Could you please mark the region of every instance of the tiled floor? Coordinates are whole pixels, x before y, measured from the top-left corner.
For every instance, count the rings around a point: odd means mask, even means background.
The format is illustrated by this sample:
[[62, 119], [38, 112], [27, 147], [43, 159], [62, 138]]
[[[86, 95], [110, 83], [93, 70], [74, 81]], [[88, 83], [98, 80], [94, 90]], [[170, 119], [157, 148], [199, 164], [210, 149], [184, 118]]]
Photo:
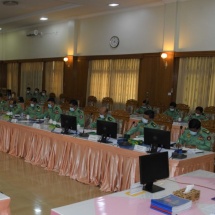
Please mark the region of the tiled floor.
[[7, 195], [7, 196], [11, 197], [11, 202], [10, 206], [12, 215], [49, 215], [51, 208], [59, 207], [65, 205], [66, 205], [108, 194], [100, 191], [98, 187], [87, 185], [77, 182], [73, 180], [68, 177], [63, 176], [59, 176], [58, 173], [44, 170], [44, 168], [27, 163], [22, 159], [8, 155], [8, 154], [0, 152], [0, 191]]

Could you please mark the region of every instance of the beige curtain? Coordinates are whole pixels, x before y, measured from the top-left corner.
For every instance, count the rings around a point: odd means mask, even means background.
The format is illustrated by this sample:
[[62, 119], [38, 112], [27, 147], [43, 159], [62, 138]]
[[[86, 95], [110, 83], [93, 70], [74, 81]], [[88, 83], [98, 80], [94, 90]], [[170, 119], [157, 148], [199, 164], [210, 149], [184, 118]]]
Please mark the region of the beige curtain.
[[87, 97], [90, 95], [96, 96], [99, 103], [100, 103], [103, 97], [111, 97], [114, 102], [114, 106], [113, 104], [114, 109], [121, 109], [125, 108], [125, 104], [128, 99], [137, 99], [138, 95], [138, 87], [139, 69], [140, 59], [119, 59], [117, 60], [95, 60], [91, 62], [89, 71], [88, 76], [88, 80]]
[[45, 65], [45, 83], [47, 94], [51, 93], [55, 93], [56, 97], [60, 97], [59, 96], [63, 91], [63, 62], [61, 61], [53, 61], [51, 62], [47, 62]]
[[177, 87], [177, 100], [176, 98], [177, 103], [181, 103], [188, 104], [193, 111], [196, 106], [202, 106], [203, 108], [207, 106], [215, 105], [215, 94], [214, 96], [215, 88], [215, 57], [192, 57], [190, 58], [181, 58], [179, 64], [178, 86]]
[[42, 85], [43, 67], [43, 62], [31, 62], [27, 63], [22, 63], [21, 66], [21, 78], [20, 95], [22, 95], [24, 98], [26, 94], [26, 89], [27, 87], [31, 87], [32, 91], [36, 88], [42, 89]]
[[8, 63], [7, 66], [7, 89], [11, 89], [11, 91], [16, 93], [17, 95], [18, 91], [18, 68], [19, 64], [17, 63]]

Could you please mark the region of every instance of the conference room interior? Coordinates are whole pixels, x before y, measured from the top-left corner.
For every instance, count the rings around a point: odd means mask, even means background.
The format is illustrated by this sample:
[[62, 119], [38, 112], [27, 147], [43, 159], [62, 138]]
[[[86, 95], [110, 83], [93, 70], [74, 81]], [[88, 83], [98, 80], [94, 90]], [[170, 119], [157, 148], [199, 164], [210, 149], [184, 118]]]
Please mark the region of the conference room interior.
[[[87, 104], [87, 99], [90, 94], [89, 83], [91, 76], [92, 63], [97, 61], [138, 60], [139, 64], [135, 97], [131, 98], [124, 95], [123, 100], [113, 102], [117, 105], [124, 108], [127, 99], [136, 99], [140, 107], [143, 100], [148, 99], [151, 106], [160, 107], [164, 110], [169, 107], [169, 102], [183, 103], [189, 105], [191, 113], [198, 106], [206, 107], [215, 105], [213, 80], [215, 76], [213, 64], [215, 57], [215, 51], [213, 35], [215, 34], [212, 23], [214, 15], [211, 11], [215, 6], [214, 2], [210, 0], [187, 0], [148, 6], [140, 8], [133, 8], [128, 11], [120, 11], [109, 14], [103, 14], [77, 19], [72, 19], [59, 23], [41, 24], [25, 29], [16, 29], [12, 31], [0, 31], [0, 88], [13, 90], [19, 96], [25, 97], [24, 92], [29, 85], [33, 91], [37, 87], [31, 79], [23, 83], [23, 64], [41, 63], [42, 67], [39, 85], [41, 89], [51, 89], [49, 93], [54, 92], [55, 84], [52, 80], [47, 79], [52, 76], [46, 74], [47, 68], [59, 62], [62, 64], [61, 93], [67, 97], [78, 100], [80, 108], [84, 108]], [[18, 215], [25, 214], [50, 214], [50, 209], [109, 194], [100, 190], [99, 186], [84, 184], [65, 176], [60, 176], [58, 172], [48, 171], [39, 166], [30, 164], [20, 157], [16, 157], [1, 151], [0, 156], [0, 191], [11, 198], [10, 208], [12, 214]], [[26, 37], [26, 33], [37, 28], [44, 32], [49, 32], [43, 37]], [[118, 47], [112, 48], [109, 44], [112, 36], [118, 36], [120, 41]], [[11, 68], [15, 64], [16, 75], [14, 77]], [[190, 89], [191, 84], [193, 97], [184, 89]], [[186, 84], [183, 75], [185, 67], [187, 80]], [[168, 58], [161, 58], [161, 53], [166, 53]], [[100, 98], [110, 96], [105, 94], [96, 97]], [[69, 58], [69, 62], [64, 61], [65, 56]], [[128, 28], [133, 24], [133, 32]], [[200, 12], [203, 7], [206, 13]], [[110, 80], [109, 88], [113, 87]], [[193, 7], [193, 13], [188, 9]], [[101, 106], [100, 99], [97, 106]], [[130, 88], [129, 81], [126, 87]], [[99, 44], [94, 44], [96, 39]], [[113, 20], [118, 19], [118, 23]]]

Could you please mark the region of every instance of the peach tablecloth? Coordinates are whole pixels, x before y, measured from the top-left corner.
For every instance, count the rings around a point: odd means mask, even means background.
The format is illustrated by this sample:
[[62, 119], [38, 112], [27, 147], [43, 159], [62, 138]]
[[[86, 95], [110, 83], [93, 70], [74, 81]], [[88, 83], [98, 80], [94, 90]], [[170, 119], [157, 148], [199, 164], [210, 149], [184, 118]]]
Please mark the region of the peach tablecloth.
[[[101, 190], [107, 192], [124, 190], [129, 188], [131, 184], [139, 181], [139, 156], [144, 154], [143, 153], [119, 148], [108, 145], [69, 136], [54, 133], [22, 125], [10, 123], [5, 121], [0, 121], [0, 150], [11, 155], [24, 158], [26, 162], [46, 168], [48, 170], [59, 172], [60, 175], [68, 176], [71, 178], [86, 184], [92, 184], [100, 187]], [[174, 160], [170, 159], [170, 177], [175, 176], [195, 170], [200, 169], [211, 171], [213, 171], [214, 153], [209, 152], [202, 155], [196, 155], [192, 158], [181, 160]]]
[[12, 214], [10, 212], [10, 197], [7, 196], [1, 193], [0, 194], [0, 215], [8, 215]]

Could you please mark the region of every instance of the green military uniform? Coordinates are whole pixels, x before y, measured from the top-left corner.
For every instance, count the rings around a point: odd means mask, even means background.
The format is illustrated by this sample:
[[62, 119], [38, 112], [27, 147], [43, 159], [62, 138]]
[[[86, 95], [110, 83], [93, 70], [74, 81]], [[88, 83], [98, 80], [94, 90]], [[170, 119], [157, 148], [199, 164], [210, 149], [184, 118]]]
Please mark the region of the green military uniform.
[[62, 112], [61, 108], [57, 105], [54, 105], [53, 108], [48, 108], [43, 115], [43, 117], [46, 117], [52, 119], [54, 121], [60, 122], [58, 121], [60, 121], [60, 117], [62, 113]]
[[175, 111], [171, 111], [169, 108], [168, 110], [166, 110], [163, 114], [167, 115], [173, 118], [173, 120], [178, 120], [179, 117], [181, 117], [180, 114], [179, 110], [175, 109], [173, 110]]
[[137, 125], [129, 130], [130, 131], [125, 132], [127, 133], [125, 134], [132, 135], [137, 132], [140, 134], [138, 135], [144, 135], [144, 129], [145, 127], [148, 128], [160, 129], [160, 126], [155, 123], [156, 122], [150, 121], [150, 122], [146, 124], [141, 121], [143, 120], [139, 121]]
[[192, 146], [196, 146], [198, 149], [203, 150], [209, 151], [211, 150], [211, 146], [213, 142], [212, 139], [210, 132], [206, 129], [205, 128], [201, 128], [197, 135], [191, 135], [189, 129], [186, 129], [180, 137], [177, 142], [182, 144], [182, 145], [186, 147], [187, 146], [191, 145]]
[[5, 109], [5, 111], [12, 112], [14, 116], [16, 114], [21, 114], [23, 110], [20, 104], [14, 104], [13, 107], [12, 106], [11, 108], [9, 104]]
[[0, 102], [0, 111], [5, 111], [7, 103], [5, 103], [7, 102], [3, 100], [1, 101]]
[[196, 115], [194, 112], [193, 114], [186, 116], [183, 121], [187, 122], [191, 120], [192, 119], [198, 119], [200, 121], [208, 120], [208, 118], [203, 114], [198, 115], [200, 116], [196, 116]]
[[[107, 121], [112, 122], [116, 122], [116, 121], [112, 116], [108, 114], [105, 118], [102, 118], [98, 117], [97, 120]], [[94, 123], [93, 121], [90, 125], [90, 128], [96, 128], [97, 124], [96, 122], [97, 122], [96, 120]]]
[[35, 105], [34, 107], [29, 106], [24, 112], [25, 114], [30, 116], [30, 118], [35, 118], [40, 119], [38, 118], [43, 118], [43, 110], [39, 105]]
[[30, 93], [26, 93], [26, 99], [27, 101], [31, 100], [32, 96], [32, 94]]
[[40, 102], [40, 93], [36, 93], [34, 92], [32, 96], [32, 98], [36, 98], [38, 102], [39, 100]]
[[42, 104], [43, 104], [48, 100], [48, 96], [46, 95], [42, 95], [41, 94], [40, 99], [38, 102]]
[[82, 127], [84, 127], [84, 121], [85, 123], [84, 118], [84, 112], [78, 108], [74, 111], [69, 111], [68, 115], [72, 116], [76, 116], [77, 118], [77, 124], [78, 124]]
[[134, 113], [141, 114], [145, 114], [143, 113], [147, 110], [152, 110], [151, 106], [147, 105], [148, 106], [142, 106], [137, 109], [136, 109]]

